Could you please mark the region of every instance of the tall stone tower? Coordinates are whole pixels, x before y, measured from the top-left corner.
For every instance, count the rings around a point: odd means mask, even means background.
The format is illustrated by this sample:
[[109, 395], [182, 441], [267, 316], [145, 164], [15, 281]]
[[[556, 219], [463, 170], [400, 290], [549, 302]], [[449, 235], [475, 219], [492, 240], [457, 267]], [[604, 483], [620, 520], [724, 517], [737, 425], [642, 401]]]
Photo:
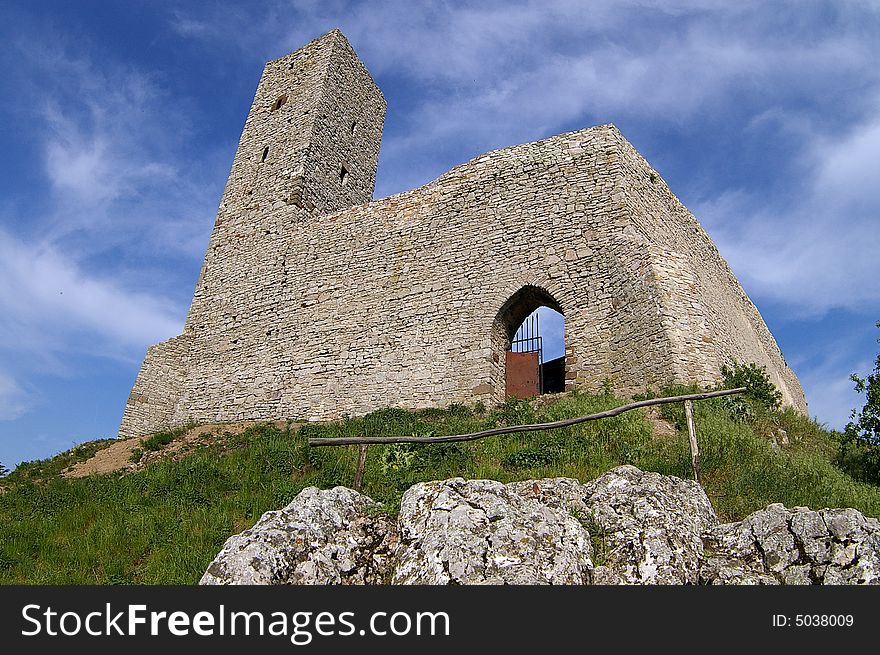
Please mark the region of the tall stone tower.
[[[259, 288], [278, 281], [267, 268], [279, 253], [277, 238], [283, 239], [291, 221], [301, 221], [372, 200], [386, 105], [384, 97], [342, 33], [335, 29], [295, 52], [266, 64], [242, 133], [221, 203], [186, 325], [188, 330], [212, 323], [231, 305], [243, 305], [238, 299], [225, 296], [222, 290], [234, 288], [240, 293], [248, 286]], [[284, 219], [276, 216], [283, 209]]]
[[[291, 378], [280, 373], [270, 380], [250, 374], [254, 369], [288, 367], [280, 340], [293, 338], [293, 332], [307, 320], [306, 311], [299, 303], [278, 305], [295, 283], [301, 256], [290, 253], [289, 244], [309, 222], [320, 221], [324, 215], [372, 200], [386, 105], [385, 98], [341, 31], [335, 29], [290, 54], [266, 64], [245, 122], [182, 335], [150, 347], [125, 409], [120, 435], [137, 434], [186, 421], [193, 404], [210, 407], [231, 402], [243, 407], [237, 418], [266, 414], [280, 399], [280, 390]], [[206, 413], [201, 420], [228, 420], [228, 413]]]

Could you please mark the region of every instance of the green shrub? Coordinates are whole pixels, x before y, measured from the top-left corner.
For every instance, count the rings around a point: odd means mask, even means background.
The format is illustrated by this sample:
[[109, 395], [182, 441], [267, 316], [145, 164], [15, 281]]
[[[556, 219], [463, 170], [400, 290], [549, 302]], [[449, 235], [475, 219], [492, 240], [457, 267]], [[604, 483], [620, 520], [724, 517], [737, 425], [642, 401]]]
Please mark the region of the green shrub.
[[163, 431], [154, 434], [142, 440], [142, 445], [145, 450], [150, 451], [156, 451], [160, 450], [174, 439], [174, 435], [169, 431]]
[[731, 369], [725, 365], [720, 368], [723, 380], [723, 388], [731, 388], [746, 387], [745, 395], [759, 405], [767, 409], [775, 410], [781, 406], [782, 394], [771, 381], [765, 367], [753, 363], [746, 365], [734, 361]]
[[416, 452], [413, 444], [403, 443], [396, 443], [385, 446], [381, 454], [378, 459], [379, 463], [379, 470], [385, 475], [393, 476], [401, 473], [409, 469], [416, 457]]
[[835, 459], [837, 465], [855, 479], [880, 486], [880, 446], [852, 438], [844, 432], [839, 435], [839, 451]]
[[[861, 410], [853, 409], [850, 420], [845, 427], [843, 434], [839, 435], [839, 449], [837, 460], [840, 466], [857, 478], [875, 484], [880, 484], [880, 354], [878, 354], [873, 373], [864, 378], [852, 373], [851, 378], [854, 384], [856, 392], [865, 394], [865, 403]], [[880, 321], [876, 325], [880, 329]]]
[[[873, 446], [880, 446], [880, 353], [876, 359], [874, 371], [864, 379], [855, 374], [851, 374], [851, 379], [854, 383], [856, 392], [866, 394], [866, 401], [861, 410], [853, 410], [851, 416], [852, 420], [846, 426], [845, 433], [851, 438]], [[876, 325], [880, 329], [880, 321]]]
[[543, 448], [525, 448], [512, 453], [505, 457], [502, 463], [505, 467], [516, 469], [526, 469], [535, 468], [552, 464], [558, 459], [559, 453], [549, 449]]

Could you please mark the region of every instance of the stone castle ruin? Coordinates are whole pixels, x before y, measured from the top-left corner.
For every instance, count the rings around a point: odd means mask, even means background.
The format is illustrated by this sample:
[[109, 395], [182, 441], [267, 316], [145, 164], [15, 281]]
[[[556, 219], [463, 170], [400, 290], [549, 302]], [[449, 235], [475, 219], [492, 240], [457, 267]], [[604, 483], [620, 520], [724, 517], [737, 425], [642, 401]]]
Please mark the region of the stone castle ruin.
[[125, 408], [119, 435], [139, 436], [181, 424], [283, 419], [325, 420], [391, 406], [414, 408], [506, 399], [509, 354], [516, 329], [539, 306], [551, 307], [565, 317], [565, 357], [556, 364], [565, 388], [599, 389], [607, 379], [617, 393], [632, 394], [673, 382], [715, 383], [722, 365], [734, 361], [764, 365], [788, 404], [806, 412], [804, 392], [765, 324], [708, 235], [647, 162], [613, 125], [602, 125], [488, 153], [453, 169], [423, 187], [372, 201], [386, 103], [381, 92], [341, 32], [335, 30], [266, 65], [242, 133], [182, 335], [149, 348]]

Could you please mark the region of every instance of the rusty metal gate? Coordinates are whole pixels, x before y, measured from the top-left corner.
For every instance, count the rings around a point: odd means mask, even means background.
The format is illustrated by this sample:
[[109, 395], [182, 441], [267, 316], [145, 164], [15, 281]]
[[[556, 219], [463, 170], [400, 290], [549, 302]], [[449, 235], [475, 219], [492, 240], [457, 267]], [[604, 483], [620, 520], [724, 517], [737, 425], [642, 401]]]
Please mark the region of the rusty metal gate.
[[506, 398], [516, 397], [521, 399], [535, 397], [543, 392], [542, 368], [543, 360], [542, 338], [539, 333], [538, 315], [534, 312], [523, 324], [518, 330], [511, 342], [511, 349], [506, 354]]

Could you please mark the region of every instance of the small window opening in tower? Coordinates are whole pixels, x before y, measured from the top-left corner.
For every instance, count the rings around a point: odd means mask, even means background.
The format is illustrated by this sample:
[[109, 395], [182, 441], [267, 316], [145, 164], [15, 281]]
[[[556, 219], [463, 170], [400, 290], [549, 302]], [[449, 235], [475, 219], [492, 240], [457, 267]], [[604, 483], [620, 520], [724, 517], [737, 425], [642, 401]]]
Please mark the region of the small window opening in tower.
[[350, 131], [352, 135], [354, 135], [356, 131], [357, 125], [357, 121], [353, 121], [351, 124], [351, 126]]
[[263, 149], [261, 159], [261, 163], [266, 161], [268, 156], [269, 151], [269, 147], [268, 146]]
[[274, 112], [281, 108], [287, 102], [288, 98], [287, 94], [283, 94], [276, 99], [271, 108], [269, 112]]
[[346, 185], [348, 181], [349, 176], [349, 172], [345, 166], [346, 165], [341, 165], [341, 169], [339, 174], [342, 185]]

